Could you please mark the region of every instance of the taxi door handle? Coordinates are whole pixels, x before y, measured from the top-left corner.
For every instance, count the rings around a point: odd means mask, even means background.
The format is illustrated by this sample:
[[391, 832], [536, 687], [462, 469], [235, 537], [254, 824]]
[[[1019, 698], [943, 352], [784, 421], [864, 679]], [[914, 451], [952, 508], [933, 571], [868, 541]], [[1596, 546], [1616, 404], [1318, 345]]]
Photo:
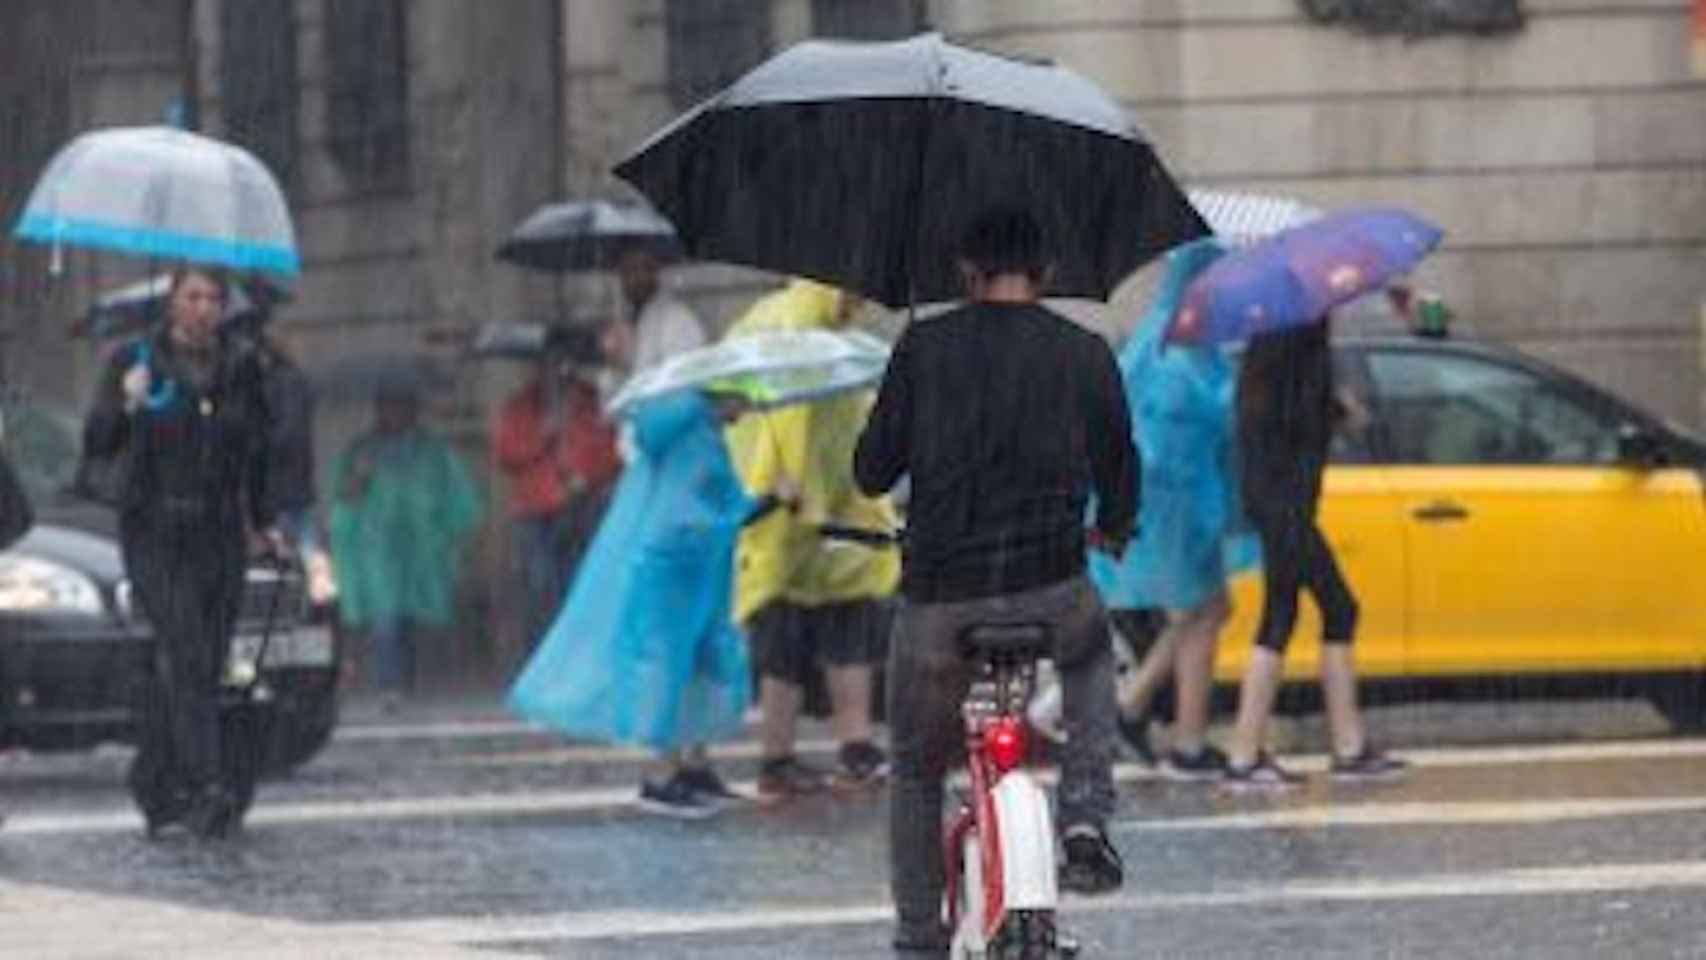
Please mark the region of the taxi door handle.
[[1467, 520], [1470, 515], [1468, 510], [1460, 504], [1450, 501], [1434, 501], [1413, 510], [1412, 515], [1419, 521], [1431, 523], [1459, 522]]

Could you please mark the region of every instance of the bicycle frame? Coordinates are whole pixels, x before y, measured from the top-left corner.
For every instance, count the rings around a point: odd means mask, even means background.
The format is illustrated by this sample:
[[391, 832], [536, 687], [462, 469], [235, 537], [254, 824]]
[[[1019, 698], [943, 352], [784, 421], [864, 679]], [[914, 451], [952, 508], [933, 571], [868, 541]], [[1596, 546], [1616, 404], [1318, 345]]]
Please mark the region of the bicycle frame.
[[966, 766], [970, 781], [968, 801], [950, 822], [944, 836], [947, 918], [954, 935], [954, 956], [981, 956], [1013, 911], [1053, 913], [1058, 903], [1054, 830], [1046, 792], [1023, 767], [1027, 755], [1024, 710], [1034, 684], [1034, 661], [995, 661], [987, 658], [979, 662], [979, 670], [962, 707], [966, 738]]

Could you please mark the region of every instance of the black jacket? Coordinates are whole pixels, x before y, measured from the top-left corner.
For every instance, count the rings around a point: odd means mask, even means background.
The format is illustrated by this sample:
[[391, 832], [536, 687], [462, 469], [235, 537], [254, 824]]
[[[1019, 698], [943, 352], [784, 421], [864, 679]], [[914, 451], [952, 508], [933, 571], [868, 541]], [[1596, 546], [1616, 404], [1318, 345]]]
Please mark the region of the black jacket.
[[[220, 348], [207, 388], [199, 388], [178, 359], [168, 335], [159, 332], [115, 350], [102, 377], [84, 429], [84, 458], [116, 459], [124, 465], [125, 480], [118, 504], [126, 528], [171, 521], [226, 527], [240, 523], [232, 533], [240, 535], [243, 512], [257, 529], [272, 527], [276, 513], [267, 473], [271, 421], [263, 389], [262, 371], [254, 349], [230, 344]], [[123, 409], [122, 379], [140, 356], [145, 342], [155, 388], [164, 400], [159, 406], [128, 413]]]
[[855, 477], [861, 489], [871, 496], [888, 490], [905, 474], [912, 479], [902, 590], [915, 602], [940, 602], [996, 596], [1050, 585], [1082, 573], [1085, 565], [1085, 510], [1092, 489], [1098, 500], [1096, 527], [1116, 541], [1130, 537], [1137, 515], [1139, 472], [1128, 410], [1113, 353], [1101, 338], [1036, 304], [975, 304], [909, 326], [895, 347], [875, 407], [855, 453]]

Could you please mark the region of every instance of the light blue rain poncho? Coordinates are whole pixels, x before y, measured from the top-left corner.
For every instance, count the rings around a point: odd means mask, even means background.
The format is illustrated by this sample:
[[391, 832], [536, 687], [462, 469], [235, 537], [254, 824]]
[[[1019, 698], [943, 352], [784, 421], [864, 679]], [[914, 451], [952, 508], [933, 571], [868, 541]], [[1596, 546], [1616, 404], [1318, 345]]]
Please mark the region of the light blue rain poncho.
[[734, 473], [712, 405], [697, 392], [661, 396], [636, 407], [630, 417], [637, 454], [619, 480], [607, 512], [569, 590], [565, 604], [511, 690], [507, 703], [517, 714], [573, 737], [667, 750], [738, 734], [751, 696], [751, 674], [745, 644], [730, 615], [735, 544], [742, 525], [757, 507]]
[[1090, 575], [1108, 608], [1186, 610], [1199, 606], [1223, 588], [1231, 574], [1258, 562], [1254, 536], [1244, 531], [1236, 481], [1236, 440], [1232, 416], [1236, 376], [1220, 348], [1165, 343], [1165, 334], [1190, 281], [1225, 251], [1214, 239], [1203, 239], [1172, 250], [1165, 259], [1166, 273], [1151, 306], [1120, 353], [1119, 365], [1143, 466], [1138, 535], [1119, 562], [1096, 550], [1090, 554]]

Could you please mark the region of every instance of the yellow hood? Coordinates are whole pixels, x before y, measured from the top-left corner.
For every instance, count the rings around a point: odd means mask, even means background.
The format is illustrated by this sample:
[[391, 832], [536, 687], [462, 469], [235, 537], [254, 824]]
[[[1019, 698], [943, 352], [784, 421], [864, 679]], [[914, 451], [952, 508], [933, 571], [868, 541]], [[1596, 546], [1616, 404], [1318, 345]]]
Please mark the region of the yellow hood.
[[[886, 596], [897, 588], [900, 570], [899, 551], [821, 539], [815, 529], [825, 523], [888, 532], [897, 526], [897, 515], [886, 498], [867, 498], [858, 491], [852, 479], [852, 454], [874, 399], [872, 391], [859, 391], [821, 401], [744, 417], [725, 431], [730, 452], [745, 487], [757, 496], [776, 491], [781, 476], [787, 476], [800, 491], [801, 507], [797, 515], [781, 509], [744, 531], [738, 547], [735, 616], [742, 622], [778, 598], [807, 606]], [[731, 339], [757, 331], [829, 328], [837, 324], [844, 294], [832, 288], [810, 280], [794, 280], [781, 290], [758, 300], [725, 335]]]

